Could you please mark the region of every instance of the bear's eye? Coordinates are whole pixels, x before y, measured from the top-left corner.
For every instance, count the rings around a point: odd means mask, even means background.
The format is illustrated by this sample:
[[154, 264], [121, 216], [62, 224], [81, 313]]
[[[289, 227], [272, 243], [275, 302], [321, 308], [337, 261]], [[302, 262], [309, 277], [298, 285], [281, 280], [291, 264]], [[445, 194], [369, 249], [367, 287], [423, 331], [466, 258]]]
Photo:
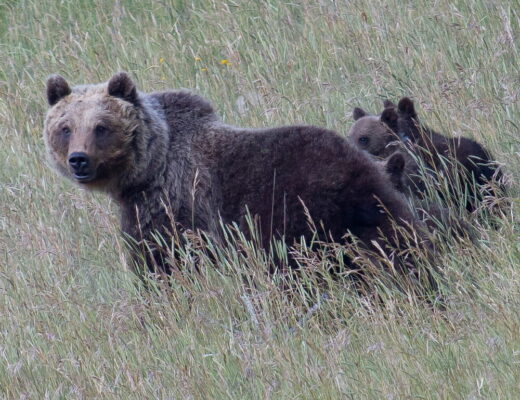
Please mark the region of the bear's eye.
[[69, 127], [63, 127], [60, 132], [63, 137], [68, 138], [70, 136], [71, 132]]
[[101, 125], [97, 125], [95, 128], [95, 131], [96, 135], [101, 136], [105, 135], [108, 131], [108, 130], [105, 126]]
[[359, 138], [359, 143], [362, 145], [367, 145], [369, 141], [369, 138], [367, 136], [363, 136]]

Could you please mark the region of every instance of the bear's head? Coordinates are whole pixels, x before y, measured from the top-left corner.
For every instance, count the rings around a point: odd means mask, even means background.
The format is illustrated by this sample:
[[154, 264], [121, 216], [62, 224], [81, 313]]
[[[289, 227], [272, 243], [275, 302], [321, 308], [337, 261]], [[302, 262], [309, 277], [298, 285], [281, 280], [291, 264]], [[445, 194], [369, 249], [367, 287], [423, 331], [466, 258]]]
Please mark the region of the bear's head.
[[107, 83], [95, 85], [84, 85], [71, 88], [64, 78], [58, 75], [51, 75], [47, 81], [47, 98], [50, 108], [47, 113], [44, 128], [44, 139], [51, 162], [61, 174], [81, 185], [93, 189], [110, 190], [109, 186], [117, 184], [123, 173], [127, 173], [129, 166], [135, 165], [135, 152], [131, 149], [134, 144], [134, 138], [140, 125], [139, 96], [135, 85], [127, 73], [121, 72], [112, 77]]
[[385, 106], [387, 106], [380, 115], [373, 115], [369, 114], [360, 108], [355, 108], [353, 112], [353, 117], [355, 121], [348, 134], [348, 138], [353, 145], [369, 153], [378, 157], [386, 157], [395, 151], [395, 147], [391, 144], [399, 139], [396, 134], [397, 130], [397, 121], [398, 117], [393, 104], [385, 100]]

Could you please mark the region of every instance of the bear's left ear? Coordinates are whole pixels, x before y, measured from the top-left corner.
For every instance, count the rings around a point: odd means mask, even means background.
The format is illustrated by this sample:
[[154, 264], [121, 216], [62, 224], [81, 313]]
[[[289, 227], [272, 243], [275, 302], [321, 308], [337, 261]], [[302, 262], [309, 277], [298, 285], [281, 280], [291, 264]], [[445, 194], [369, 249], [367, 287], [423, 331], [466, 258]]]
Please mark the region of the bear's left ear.
[[108, 95], [122, 99], [131, 103], [136, 104], [137, 102], [137, 91], [136, 87], [134, 83], [130, 77], [126, 72], [120, 72], [116, 74], [109, 80], [107, 88], [108, 91]]
[[394, 108], [386, 108], [382, 113], [380, 117], [380, 120], [386, 124], [393, 132], [397, 132], [398, 128], [397, 124], [398, 116]]
[[362, 109], [357, 107], [353, 109], [353, 119], [356, 121], [361, 118], [367, 115], [368, 115], [368, 113]]
[[398, 111], [403, 114], [410, 117], [415, 118], [416, 116], [416, 112], [415, 110], [413, 101], [409, 98], [408, 97], [404, 97], [399, 101], [398, 106]]
[[52, 74], [54, 75], [49, 76], [46, 82], [47, 99], [50, 106], [54, 106], [57, 102], [67, 95], [71, 94], [71, 90], [68, 84], [65, 79], [61, 76], [57, 74]]

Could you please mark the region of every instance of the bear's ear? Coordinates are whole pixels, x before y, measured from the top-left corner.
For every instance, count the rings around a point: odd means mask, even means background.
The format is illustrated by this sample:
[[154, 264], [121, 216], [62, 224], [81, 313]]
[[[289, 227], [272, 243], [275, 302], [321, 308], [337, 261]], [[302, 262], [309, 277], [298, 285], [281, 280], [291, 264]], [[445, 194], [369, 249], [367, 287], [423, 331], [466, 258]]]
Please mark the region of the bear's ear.
[[57, 74], [52, 74], [54, 75], [49, 76], [46, 82], [46, 87], [47, 99], [50, 106], [54, 105], [60, 100], [67, 95], [71, 94], [71, 90], [68, 84], [65, 79], [61, 76]]
[[397, 124], [398, 116], [394, 108], [386, 108], [382, 113], [380, 117], [380, 120], [386, 124], [392, 131], [397, 132]]
[[362, 109], [357, 107], [353, 109], [353, 118], [355, 121], [363, 117], [368, 115], [368, 113]]
[[387, 99], [386, 98], [383, 102], [383, 105], [385, 109], [388, 108], [396, 108], [396, 105], [391, 101]]
[[389, 156], [386, 163], [386, 170], [392, 177], [399, 178], [403, 174], [405, 166], [405, 160], [403, 154], [399, 152], [396, 152]]
[[404, 97], [399, 101], [398, 106], [398, 111], [401, 113], [411, 117], [416, 117], [416, 112], [415, 110], [413, 101], [409, 98], [408, 97]]
[[107, 89], [108, 91], [108, 95], [116, 97], [122, 99], [131, 103], [136, 104], [137, 100], [137, 91], [136, 87], [134, 83], [130, 77], [126, 72], [120, 72], [116, 74], [109, 80]]

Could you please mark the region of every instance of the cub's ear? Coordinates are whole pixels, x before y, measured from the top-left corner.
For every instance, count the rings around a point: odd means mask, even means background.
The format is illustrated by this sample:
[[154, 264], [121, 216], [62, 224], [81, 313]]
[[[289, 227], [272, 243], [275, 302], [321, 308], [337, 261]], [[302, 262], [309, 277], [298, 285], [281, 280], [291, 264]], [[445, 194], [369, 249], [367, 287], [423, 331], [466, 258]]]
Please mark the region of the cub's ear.
[[386, 170], [392, 177], [399, 178], [403, 174], [405, 166], [405, 160], [403, 154], [399, 152], [396, 152], [389, 156], [386, 162]]
[[50, 106], [54, 105], [63, 98], [71, 94], [71, 90], [68, 84], [65, 79], [61, 76], [57, 74], [53, 74], [47, 78], [46, 85], [46, 89], [47, 99]]
[[382, 113], [380, 117], [380, 120], [386, 124], [393, 132], [397, 132], [398, 128], [397, 124], [398, 116], [395, 110], [395, 108], [386, 108]]
[[368, 115], [368, 113], [362, 109], [357, 107], [353, 109], [353, 118], [355, 121], [363, 117]]
[[107, 89], [108, 91], [108, 95], [122, 99], [131, 103], [136, 104], [138, 99], [136, 86], [130, 77], [126, 72], [120, 72], [116, 74], [109, 80]]
[[386, 98], [383, 102], [383, 105], [385, 109], [388, 108], [396, 108], [396, 105], [391, 101], [387, 99]]
[[401, 113], [411, 117], [416, 117], [416, 112], [415, 110], [413, 101], [409, 98], [408, 97], [404, 97], [399, 101], [398, 106], [398, 111]]

